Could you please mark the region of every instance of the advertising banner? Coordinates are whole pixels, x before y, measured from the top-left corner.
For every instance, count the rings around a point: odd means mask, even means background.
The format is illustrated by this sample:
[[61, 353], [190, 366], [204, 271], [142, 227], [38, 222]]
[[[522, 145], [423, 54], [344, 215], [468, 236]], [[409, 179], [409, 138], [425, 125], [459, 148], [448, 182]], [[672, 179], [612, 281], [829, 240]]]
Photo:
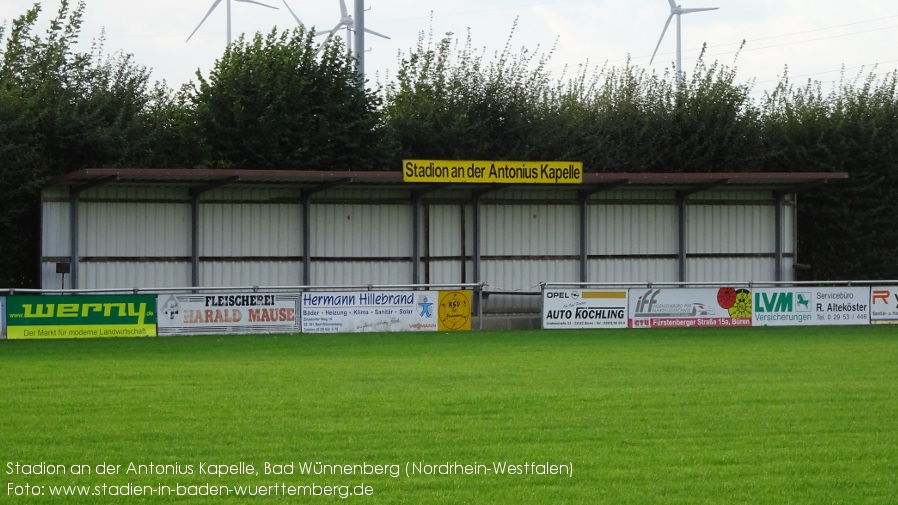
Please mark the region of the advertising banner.
[[302, 331], [309, 333], [341, 333], [364, 332], [416, 331], [437, 331], [439, 327], [439, 310], [440, 298], [437, 291], [353, 291], [351, 292], [307, 292], [301, 294]]
[[5, 338], [7, 333], [6, 328], [7, 323], [6, 320], [6, 297], [0, 297], [0, 339]]
[[578, 328], [627, 328], [627, 310], [628, 294], [626, 289], [612, 290], [553, 290], [545, 289], [543, 293], [542, 328], [547, 329], [563, 328], [567, 329]]
[[469, 290], [460, 290], [456, 291], [439, 291], [438, 322], [438, 331], [466, 331], [471, 330], [472, 300], [472, 296], [473, 292]]
[[888, 286], [884, 287], [875, 287], [871, 288], [871, 315], [870, 322], [873, 324], [898, 324], [898, 286]]
[[69, 296], [13, 296], [7, 298], [7, 333], [9, 339], [88, 338], [113, 337], [141, 337], [156, 336], [156, 295], [73, 295]]
[[869, 324], [871, 290], [867, 287], [795, 287], [797, 288], [754, 289], [753, 326], [759, 326], [863, 325]]
[[238, 334], [263, 333], [295, 333], [300, 332], [298, 310], [300, 294], [230, 293], [226, 294], [204, 294], [158, 295], [158, 335]]
[[752, 326], [752, 310], [751, 293], [748, 289], [732, 287], [720, 288], [675, 288], [669, 289], [641, 288], [629, 290], [629, 327], [634, 328], [705, 327]]

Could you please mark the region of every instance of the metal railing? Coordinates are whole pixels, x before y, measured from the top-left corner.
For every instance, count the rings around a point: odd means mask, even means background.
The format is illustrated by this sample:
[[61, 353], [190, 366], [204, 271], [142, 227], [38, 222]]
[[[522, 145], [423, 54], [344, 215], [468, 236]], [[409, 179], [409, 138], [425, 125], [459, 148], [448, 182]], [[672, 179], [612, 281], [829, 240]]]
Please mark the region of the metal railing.
[[749, 281], [727, 282], [653, 282], [649, 281], [643, 282], [540, 282], [541, 289], [566, 288], [574, 287], [579, 288], [587, 287], [592, 288], [649, 288], [672, 287], [676, 288], [699, 287], [782, 287], [805, 286], [873, 286], [898, 285], [898, 280], [849, 280], [845, 281]]
[[248, 292], [259, 293], [292, 293], [315, 292], [361, 291], [415, 291], [460, 289], [473, 291], [472, 308], [472, 316], [477, 317], [482, 330], [482, 317], [483, 296], [485, 283], [457, 283], [455, 284], [372, 284], [307, 286], [237, 286], [215, 287], [165, 287], [143, 288], [137, 287], [127, 288], [49, 289], [10, 288], [6, 289], [0, 289], [0, 296], [31, 295], [43, 295], [47, 294], [62, 295], [138, 294], [152, 294], [159, 295], [185, 293], [195, 294], [212, 293], [244, 293]]

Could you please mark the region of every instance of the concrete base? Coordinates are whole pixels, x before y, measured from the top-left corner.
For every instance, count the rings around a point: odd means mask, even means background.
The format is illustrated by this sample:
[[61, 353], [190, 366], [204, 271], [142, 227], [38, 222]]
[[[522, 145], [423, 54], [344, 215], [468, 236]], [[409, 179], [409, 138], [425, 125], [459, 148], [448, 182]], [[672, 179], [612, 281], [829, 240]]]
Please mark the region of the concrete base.
[[[541, 328], [541, 318], [539, 315], [525, 314], [502, 314], [500, 315], [487, 315], [483, 316], [482, 330], [528, 330]], [[475, 317], [472, 320], [472, 330], [476, 330], [481, 329], [479, 318]]]

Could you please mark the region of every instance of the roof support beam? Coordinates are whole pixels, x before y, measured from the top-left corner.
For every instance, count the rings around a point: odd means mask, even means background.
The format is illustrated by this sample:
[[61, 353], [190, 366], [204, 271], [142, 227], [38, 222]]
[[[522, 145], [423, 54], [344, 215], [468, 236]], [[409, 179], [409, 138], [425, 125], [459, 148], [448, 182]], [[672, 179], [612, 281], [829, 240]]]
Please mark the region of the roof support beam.
[[[472, 260], [472, 274], [473, 278], [471, 282], [482, 283], [481, 274], [481, 202], [484, 195], [506, 188], [507, 184], [492, 185], [487, 189], [472, 191], [473, 227]], [[482, 317], [482, 309], [479, 298], [475, 298], [472, 303], [475, 316]]]
[[580, 282], [589, 282], [588, 277], [588, 244], [589, 240], [588, 211], [588, 201], [591, 196], [598, 193], [612, 190], [630, 184], [630, 179], [623, 179], [618, 181], [597, 185], [587, 190], [582, 190], [578, 191], [578, 196], [580, 216], [579, 236], [580, 240]]
[[678, 280], [681, 282], [687, 282], [687, 251], [688, 247], [686, 230], [687, 224], [687, 208], [686, 202], [690, 195], [709, 190], [725, 185], [730, 181], [727, 179], [719, 179], [676, 192], [678, 212]]
[[775, 281], [779, 282], [783, 280], [783, 261], [784, 257], [783, 244], [784, 239], [783, 234], [784, 229], [783, 224], [783, 212], [785, 193], [777, 193], [775, 203], [775, 265]]
[[421, 201], [425, 195], [442, 189], [440, 186], [432, 186], [425, 189], [416, 190], [411, 192], [412, 200], [412, 259], [412, 280], [413, 284], [420, 284], [421, 262]]
[[687, 215], [686, 206], [686, 200], [689, 194], [677, 194], [677, 201], [678, 223], [678, 280], [681, 282], [686, 282], [686, 266], [687, 261], [686, 226]]
[[191, 287], [200, 287], [199, 263], [200, 231], [199, 201], [202, 194], [228, 185], [239, 181], [241, 177], [236, 176], [211, 182], [205, 185], [188, 189], [191, 200]]
[[311, 198], [316, 194], [350, 183], [352, 178], [343, 178], [333, 181], [320, 184], [311, 188], [303, 189], [301, 193], [302, 217], [302, 228], [301, 232], [302, 236], [303, 260], [302, 279], [303, 285], [308, 286], [312, 284], [311, 277]]
[[[784, 243], [785, 239], [784, 234], [784, 209], [786, 196], [810, 189], [827, 183], [827, 179], [818, 179], [799, 184], [780, 190], [774, 191], [775, 205], [775, 267], [774, 272], [776, 281], [784, 281]], [[793, 258], [793, 265], [796, 263]], [[793, 234], [796, 233], [793, 228]]]
[[70, 209], [69, 216], [70, 222], [69, 226], [70, 230], [70, 272], [72, 289], [77, 289], [80, 287], [79, 256], [79, 209], [80, 205], [79, 201], [81, 193], [90, 189], [104, 185], [115, 181], [118, 177], [113, 175], [97, 179], [81, 185], [71, 187], [69, 194], [69, 205]]

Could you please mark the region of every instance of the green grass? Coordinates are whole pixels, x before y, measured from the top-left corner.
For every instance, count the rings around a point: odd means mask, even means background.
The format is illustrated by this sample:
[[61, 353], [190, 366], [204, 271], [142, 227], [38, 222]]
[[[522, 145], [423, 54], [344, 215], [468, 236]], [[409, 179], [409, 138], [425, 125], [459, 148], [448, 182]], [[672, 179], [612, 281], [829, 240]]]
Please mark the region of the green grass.
[[[311, 501], [392, 504], [496, 503], [671, 504], [892, 504], [898, 502], [898, 327], [870, 327], [794, 329], [479, 332], [451, 334], [304, 335], [0, 342], [0, 503], [294, 503]], [[8, 497], [8, 482], [38, 484], [270, 484], [371, 485], [374, 496], [341, 498]], [[264, 476], [263, 462], [306, 461], [345, 464], [443, 463], [544, 462], [572, 464], [573, 476], [532, 475], [367, 476]], [[27, 476], [7, 474], [7, 463], [110, 464], [148, 463], [192, 465], [195, 472], [200, 462], [232, 464], [242, 461], [256, 465], [261, 475], [237, 476]]]

